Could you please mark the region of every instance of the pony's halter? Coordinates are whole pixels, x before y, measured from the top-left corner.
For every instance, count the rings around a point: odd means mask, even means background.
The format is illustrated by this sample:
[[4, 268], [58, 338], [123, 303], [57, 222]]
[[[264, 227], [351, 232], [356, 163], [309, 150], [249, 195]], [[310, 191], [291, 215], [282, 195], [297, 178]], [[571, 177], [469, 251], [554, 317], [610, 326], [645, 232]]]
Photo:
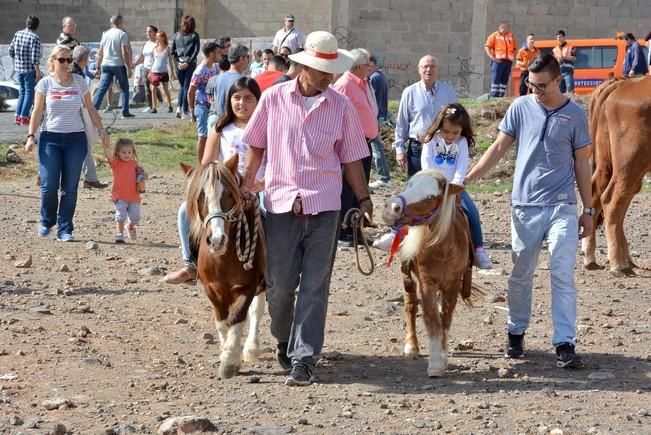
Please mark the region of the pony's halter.
[[223, 212], [216, 212], [208, 213], [204, 219], [203, 225], [206, 229], [209, 225], [211, 220], [217, 218], [222, 219], [226, 222], [231, 223], [237, 222], [240, 214], [237, 205], [234, 205], [230, 210], [225, 213]]
[[397, 198], [400, 199], [402, 206], [402, 212], [399, 219], [397, 220], [391, 228], [398, 231], [401, 227], [405, 225], [414, 226], [421, 225], [427, 223], [436, 218], [437, 217], [441, 207], [431, 210], [428, 214], [420, 215], [408, 213], [408, 205], [403, 195], [397, 195]]

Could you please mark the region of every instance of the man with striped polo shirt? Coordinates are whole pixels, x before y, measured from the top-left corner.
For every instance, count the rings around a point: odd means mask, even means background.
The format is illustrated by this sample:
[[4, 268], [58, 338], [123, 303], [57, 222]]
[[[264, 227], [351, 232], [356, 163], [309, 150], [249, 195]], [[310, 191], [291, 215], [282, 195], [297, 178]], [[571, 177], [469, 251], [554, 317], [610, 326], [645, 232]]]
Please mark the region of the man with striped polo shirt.
[[329, 289], [335, 252], [342, 185], [342, 169], [358, 200], [361, 211], [372, 217], [373, 204], [370, 199], [361, 160], [370, 155], [358, 114], [348, 98], [329, 87], [334, 75], [348, 70], [353, 62], [346, 52], [338, 49], [336, 37], [327, 32], [317, 31], [308, 35], [304, 51], [290, 56], [292, 60], [304, 66], [297, 79], [273, 86], [263, 93], [254, 113], [246, 128], [242, 141], [250, 146], [245, 160], [243, 194], [253, 191], [255, 176], [266, 151], [266, 167], [264, 200], [267, 213], [265, 223], [267, 258], [266, 269], [267, 291], [272, 335], [278, 340], [277, 359], [282, 367], [291, 371], [286, 381], [287, 385], [301, 386], [311, 384], [317, 359], [323, 344]]

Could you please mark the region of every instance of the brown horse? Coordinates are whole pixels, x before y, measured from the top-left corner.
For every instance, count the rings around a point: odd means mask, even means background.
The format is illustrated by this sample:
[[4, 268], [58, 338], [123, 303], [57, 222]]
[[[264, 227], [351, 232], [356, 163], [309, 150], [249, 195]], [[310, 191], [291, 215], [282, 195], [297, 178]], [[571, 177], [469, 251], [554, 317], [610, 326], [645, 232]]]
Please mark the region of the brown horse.
[[[257, 206], [246, 209], [239, 187], [241, 180], [237, 172], [238, 160], [237, 154], [224, 164], [216, 162], [194, 168], [190, 174], [186, 195], [188, 219], [190, 223], [190, 238], [194, 246], [198, 248], [198, 276], [213, 307], [216, 325], [220, 338], [222, 349], [218, 374], [223, 379], [232, 377], [238, 373], [242, 358], [247, 362], [256, 360], [259, 353], [258, 328], [264, 309], [264, 293], [265, 241]], [[250, 318], [249, 332], [243, 350], [241, 341], [247, 310]]]
[[473, 258], [473, 248], [467, 219], [456, 203], [457, 195], [464, 187], [448, 183], [443, 173], [435, 170], [426, 170], [415, 174], [407, 184], [405, 191], [386, 202], [382, 216], [384, 222], [396, 229], [408, 226], [408, 232], [400, 244], [399, 252], [402, 263], [401, 268], [403, 276], [405, 309], [407, 328], [404, 350], [406, 356], [417, 358], [419, 348], [416, 331], [417, 298], [415, 286], [420, 292], [425, 324], [428, 333], [430, 348], [428, 367], [428, 377], [443, 376], [447, 367], [448, 333], [459, 294], [469, 303], [472, 291], [480, 291], [471, 284]]
[[[605, 228], [611, 273], [617, 276], [633, 275], [634, 264], [631, 259], [624, 230], [624, 218], [634, 195], [641, 191], [644, 175], [651, 170], [651, 77], [646, 76], [641, 78], [608, 81], [596, 89], [589, 102], [590, 128], [594, 146], [592, 186], [592, 198], [596, 211], [595, 215], [597, 225], [605, 220]], [[582, 241], [582, 249], [584, 253], [584, 268], [589, 269], [600, 269], [595, 256], [596, 241], [594, 232]]]

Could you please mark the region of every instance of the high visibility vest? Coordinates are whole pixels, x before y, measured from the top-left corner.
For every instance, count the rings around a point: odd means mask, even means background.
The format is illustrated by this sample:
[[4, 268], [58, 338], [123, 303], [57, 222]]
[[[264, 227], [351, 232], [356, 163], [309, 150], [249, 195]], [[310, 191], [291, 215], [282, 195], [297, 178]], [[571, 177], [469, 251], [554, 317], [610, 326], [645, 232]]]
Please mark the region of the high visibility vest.
[[485, 45], [492, 50], [495, 58], [499, 60], [506, 60], [513, 61], [515, 57], [516, 40], [512, 34], [513, 33], [501, 34], [498, 30], [489, 36]]
[[573, 62], [568, 60], [561, 61], [561, 57], [565, 57], [573, 54], [574, 48], [569, 42], [566, 42], [564, 46], [562, 47], [559, 45], [553, 48], [553, 54], [559, 63], [569, 65], [573, 64]]

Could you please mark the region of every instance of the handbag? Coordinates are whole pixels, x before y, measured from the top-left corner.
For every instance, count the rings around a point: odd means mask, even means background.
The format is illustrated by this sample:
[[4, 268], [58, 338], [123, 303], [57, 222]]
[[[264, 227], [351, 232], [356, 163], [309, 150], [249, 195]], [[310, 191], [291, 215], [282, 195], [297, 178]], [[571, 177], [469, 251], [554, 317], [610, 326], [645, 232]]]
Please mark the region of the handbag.
[[88, 144], [91, 145], [100, 142], [100, 137], [97, 129], [94, 125], [91, 118], [88, 110], [84, 103], [84, 98], [75, 77], [72, 77], [79, 94], [81, 103], [80, 107], [80, 111], [81, 115], [84, 125], [84, 129], [86, 136]]

